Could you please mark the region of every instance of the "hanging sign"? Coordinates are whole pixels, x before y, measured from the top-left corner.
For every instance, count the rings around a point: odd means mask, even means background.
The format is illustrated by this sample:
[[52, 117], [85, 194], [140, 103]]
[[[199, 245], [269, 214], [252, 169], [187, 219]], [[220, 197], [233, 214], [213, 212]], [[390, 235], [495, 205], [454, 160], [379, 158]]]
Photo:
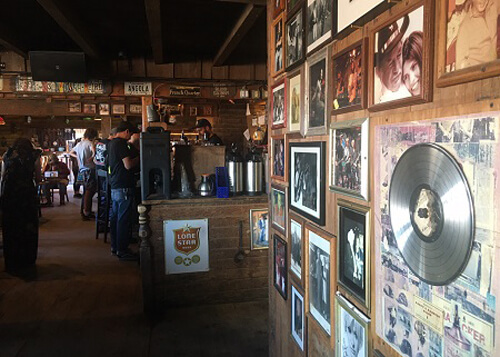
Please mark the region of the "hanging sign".
[[152, 94], [152, 83], [150, 82], [124, 82], [124, 94], [134, 96], [132, 95], [143, 96], [151, 96]]
[[205, 272], [209, 270], [208, 224], [208, 219], [201, 219], [199, 220], [168, 220], [164, 221], [165, 264], [165, 271], [166, 275], [199, 272]]
[[104, 86], [102, 80], [92, 80], [85, 83], [63, 82], [41, 81], [34, 81], [31, 77], [26, 78], [16, 77], [15, 88], [16, 92], [30, 92], [53, 93], [89, 94], [104, 94]]
[[201, 88], [199, 87], [176, 86], [171, 86], [169, 92], [171, 97], [197, 97], [201, 96]]

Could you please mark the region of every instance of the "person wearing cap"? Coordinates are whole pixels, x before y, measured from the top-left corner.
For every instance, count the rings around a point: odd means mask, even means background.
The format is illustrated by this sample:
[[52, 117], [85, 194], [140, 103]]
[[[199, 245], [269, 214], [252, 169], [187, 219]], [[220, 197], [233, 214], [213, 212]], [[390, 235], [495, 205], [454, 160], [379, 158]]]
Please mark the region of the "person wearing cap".
[[402, 48], [403, 46], [402, 39], [409, 26], [409, 18], [406, 14], [400, 27], [396, 21], [378, 32], [377, 43], [375, 79], [375, 103], [382, 103], [399, 99], [410, 97], [411, 95], [406, 86], [402, 85]]
[[50, 205], [52, 204], [50, 190], [53, 189], [59, 189], [60, 199], [60, 206], [65, 204], [66, 189], [69, 182], [68, 177], [70, 175], [70, 171], [66, 164], [60, 161], [56, 154], [50, 154], [48, 163], [44, 169], [44, 173], [50, 171], [57, 172], [57, 180], [50, 181], [44, 185], [43, 184], [44, 194], [47, 199], [47, 203]]
[[116, 136], [108, 145], [108, 158], [110, 173], [110, 179], [112, 206], [112, 210], [110, 222], [111, 244], [111, 253], [123, 261], [133, 261], [138, 259], [138, 256], [129, 249], [129, 244], [131, 240], [131, 216], [133, 208], [134, 194], [135, 184], [134, 170], [139, 164], [140, 160], [140, 156], [133, 156], [128, 143], [133, 133], [138, 132], [138, 129], [128, 122], [124, 121], [118, 124]]
[[194, 127], [203, 138], [205, 138], [205, 141], [213, 145], [223, 145], [223, 143], [219, 136], [218, 136], [212, 131], [212, 127], [211, 123], [207, 119], [203, 118], [198, 120], [197, 119], [196, 126]]

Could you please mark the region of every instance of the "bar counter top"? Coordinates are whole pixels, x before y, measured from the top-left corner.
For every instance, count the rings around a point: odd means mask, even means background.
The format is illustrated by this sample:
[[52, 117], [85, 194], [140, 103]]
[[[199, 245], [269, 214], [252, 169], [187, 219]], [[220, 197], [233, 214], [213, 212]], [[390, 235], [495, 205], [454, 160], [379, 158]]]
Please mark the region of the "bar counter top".
[[263, 203], [265, 203], [269, 200], [267, 194], [264, 193], [259, 195], [253, 196], [243, 195], [231, 196], [228, 198], [218, 198], [214, 196], [209, 197], [195, 196], [188, 198], [176, 198], [168, 200], [147, 200], [141, 201], [143, 205], [151, 206], [162, 205], [183, 205], [188, 204], [193, 205], [216, 204], [220, 205], [233, 204]]

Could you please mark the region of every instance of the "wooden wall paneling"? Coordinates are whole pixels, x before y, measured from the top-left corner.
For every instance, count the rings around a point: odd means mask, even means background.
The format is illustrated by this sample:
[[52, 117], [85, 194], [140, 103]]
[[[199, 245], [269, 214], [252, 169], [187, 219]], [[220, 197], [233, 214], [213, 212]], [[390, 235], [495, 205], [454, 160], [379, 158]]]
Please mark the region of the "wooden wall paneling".
[[175, 63], [174, 66], [174, 78], [181, 79], [193, 79], [202, 78], [202, 61], [195, 61], [191, 62]]
[[27, 71], [25, 59], [20, 55], [12, 51], [2, 51], [0, 54], [1, 61], [5, 63], [6, 67], [5, 70], [8, 71], [17, 71], [22, 72]]
[[120, 76], [135, 77], [146, 77], [146, 64], [143, 58], [126, 58], [122, 59], [116, 60], [116, 75]]
[[146, 64], [147, 77], [151, 77], [174, 78], [174, 66], [172, 63], [164, 64], [156, 64], [153, 59], [147, 59]]
[[234, 80], [251, 80], [255, 79], [255, 75], [254, 66], [252, 65], [231, 65], [229, 68], [229, 79]]
[[253, 79], [258, 80], [262, 80], [267, 81], [267, 67], [265, 63], [260, 63], [262, 64], [255, 64], [254, 66], [255, 78]]
[[229, 66], [222, 66], [218, 67], [212, 67], [211, 71], [212, 73], [212, 78], [216, 80], [218, 79], [221, 80], [229, 79]]

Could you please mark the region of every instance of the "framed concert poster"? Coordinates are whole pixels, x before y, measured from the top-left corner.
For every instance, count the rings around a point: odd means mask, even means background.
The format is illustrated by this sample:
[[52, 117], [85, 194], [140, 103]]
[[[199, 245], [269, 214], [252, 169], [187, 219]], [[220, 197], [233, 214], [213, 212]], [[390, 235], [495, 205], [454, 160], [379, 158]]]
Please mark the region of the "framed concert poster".
[[366, 103], [366, 57], [367, 41], [359, 41], [353, 45], [342, 50], [333, 57], [333, 113], [337, 114], [361, 109], [365, 107]]
[[272, 66], [271, 68], [272, 72], [272, 76], [276, 76], [281, 73], [285, 70], [285, 63], [284, 30], [284, 21], [283, 16], [279, 16], [273, 23], [271, 28], [272, 36], [272, 54]]
[[335, 348], [336, 352], [336, 357], [354, 356], [359, 357], [369, 357], [369, 329], [370, 319], [364, 315], [345, 298], [337, 292], [335, 304], [335, 317], [336, 322], [335, 326], [336, 330], [335, 334], [336, 338]]
[[287, 84], [286, 86], [287, 92], [287, 96], [286, 100], [287, 104], [287, 120], [289, 132], [298, 132], [302, 130], [303, 126], [303, 105], [302, 105], [304, 96], [303, 85], [304, 85], [303, 76], [303, 71], [301, 66], [301, 68], [289, 74], [286, 80]]
[[283, 81], [272, 88], [271, 106], [272, 114], [271, 112], [272, 118], [272, 129], [282, 128], [286, 126], [286, 115], [285, 111], [286, 107], [285, 90], [285, 85], [284, 81]]
[[306, 325], [305, 320], [304, 294], [301, 294], [297, 288], [292, 284], [291, 287], [291, 334], [293, 339], [297, 344], [302, 351], [304, 351], [305, 329]]
[[264, 208], [260, 209], [251, 209], [249, 214], [250, 216], [250, 234], [251, 250], [265, 249], [269, 249], [269, 215], [268, 208]]
[[284, 234], [286, 233], [286, 214], [287, 210], [286, 203], [286, 188], [276, 185], [271, 185], [271, 221], [273, 228], [274, 228], [281, 233]]
[[369, 178], [368, 174], [369, 166], [369, 118], [363, 118], [361, 119], [331, 123], [330, 134], [330, 190], [349, 195], [365, 200], [369, 200]]
[[307, 0], [306, 25], [307, 30], [306, 35], [307, 52], [308, 54], [318, 48], [327, 41], [331, 39], [336, 30], [336, 26], [334, 26], [334, 20], [336, 20], [336, 2], [329, 0]]
[[325, 167], [324, 163], [326, 142], [289, 142], [289, 171], [290, 193], [290, 208], [299, 214], [322, 226], [325, 224]]
[[369, 208], [352, 204], [352, 203], [338, 199], [338, 224], [339, 224], [337, 237], [338, 241], [338, 249], [337, 253], [338, 263], [338, 277], [339, 289], [345, 289], [349, 295], [355, 298], [361, 305], [361, 310], [369, 310], [370, 306], [370, 243]]
[[279, 135], [271, 138], [271, 146], [272, 164], [271, 177], [277, 180], [286, 181], [285, 175], [286, 173], [286, 166], [285, 168], [286, 159], [285, 140], [284, 135]]
[[287, 245], [285, 241], [276, 234], [273, 234], [273, 241], [274, 242], [273, 249], [273, 273], [274, 271], [273, 277], [274, 285], [282, 297], [286, 300], [287, 298], [288, 273], [287, 270]]
[[329, 73], [328, 48], [325, 48], [308, 59], [307, 64], [307, 89], [307, 99], [306, 130], [306, 136], [317, 135], [324, 135], [327, 131], [327, 123], [329, 115], [328, 85], [327, 80]]
[[304, 60], [305, 56], [305, 43], [304, 39], [305, 27], [305, 22], [304, 11], [302, 7], [301, 7], [298, 12], [291, 17], [286, 23], [286, 69], [289, 70], [295, 66], [300, 64]]
[[432, 99], [432, 57], [433, 49], [431, 44], [433, 37], [433, 2], [429, 0], [412, 2], [412, 6], [401, 7], [402, 11], [395, 11], [393, 16], [372, 30], [370, 36], [370, 61], [369, 65], [373, 70], [369, 80], [369, 109], [373, 111], [383, 110], [426, 102]]
[[438, 61], [437, 86], [443, 87], [500, 75], [500, 49], [498, 43], [500, 31], [498, 13], [500, 6], [500, 1], [496, 0], [479, 1], [449, 0], [437, 0], [439, 18], [438, 23], [438, 38], [437, 57]]
[[302, 274], [304, 270], [303, 268], [304, 254], [303, 250], [304, 244], [303, 245], [304, 238], [303, 240], [304, 221], [300, 217], [296, 216], [291, 213], [289, 219], [289, 234], [290, 238], [289, 240], [291, 248], [290, 249], [290, 269], [294, 275], [295, 275], [299, 282], [303, 282]]

